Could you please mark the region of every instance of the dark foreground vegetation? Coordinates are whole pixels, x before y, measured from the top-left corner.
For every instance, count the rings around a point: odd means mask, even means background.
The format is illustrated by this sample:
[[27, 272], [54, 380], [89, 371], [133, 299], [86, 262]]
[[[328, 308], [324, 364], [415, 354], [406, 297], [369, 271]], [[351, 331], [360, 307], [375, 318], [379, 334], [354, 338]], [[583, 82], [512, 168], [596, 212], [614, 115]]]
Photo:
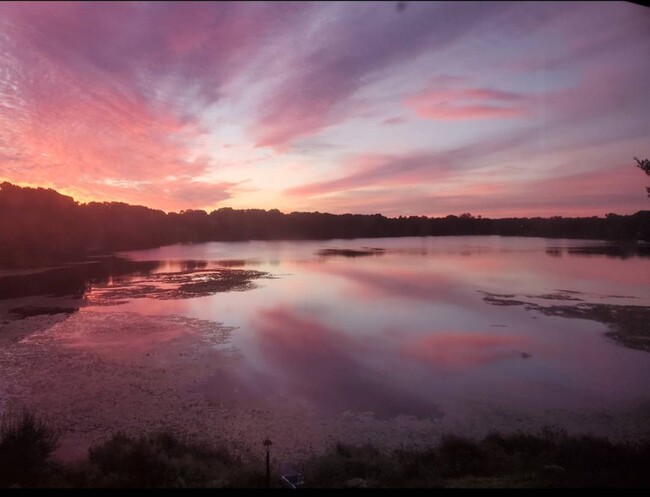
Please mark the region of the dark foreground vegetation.
[[650, 210], [626, 216], [609, 214], [605, 217], [571, 218], [520, 218], [488, 219], [465, 214], [440, 218], [418, 216], [387, 218], [380, 214], [364, 215], [293, 212], [287, 215], [275, 209], [269, 211], [257, 209], [238, 210], [223, 208], [208, 213], [201, 210], [189, 210], [173, 213], [115, 202], [93, 202], [82, 204], [51, 189], [20, 187], [4, 182], [0, 187], [0, 267], [23, 267], [78, 260], [92, 254], [105, 254], [113, 251], [149, 248], [182, 242], [289, 239], [317, 239], [446, 235], [493, 235], [625, 240], [650, 240]]
[[[444, 437], [438, 445], [422, 450], [400, 449], [388, 451], [370, 446], [357, 447], [338, 444], [323, 454], [314, 456], [300, 465], [305, 487], [347, 488], [380, 487], [408, 488], [439, 487], [648, 487], [650, 482], [647, 465], [650, 460], [650, 441], [623, 444], [592, 436], [570, 436], [560, 430], [548, 428], [536, 434], [490, 435], [479, 441], [451, 435]], [[184, 442], [167, 433], [162, 433], [134, 438], [119, 433], [91, 448], [83, 461], [65, 464], [51, 459], [50, 454], [56, 445], [57, 435], [45, 422], [28, 412], [3, 423], [0, 433], [0, 487], [120, 488], [206, 487], [211, 488], [266, 487], [263, 457], [243, 459], [227, 451]], [[282, 486], [277, 470], [273, 466], [271, 486]]]

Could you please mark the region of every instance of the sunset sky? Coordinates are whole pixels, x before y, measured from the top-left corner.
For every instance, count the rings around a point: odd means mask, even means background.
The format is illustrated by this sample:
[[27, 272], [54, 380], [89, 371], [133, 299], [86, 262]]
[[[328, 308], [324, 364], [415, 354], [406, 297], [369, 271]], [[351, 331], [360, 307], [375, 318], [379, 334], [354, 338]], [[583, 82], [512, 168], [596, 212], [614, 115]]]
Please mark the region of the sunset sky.
[[441, 216], [466, 212], [489, 217], [624, 214], [650, 208], [645, 188], [649, 182], [632, 158], [650, 158], [650, 8], [624, 2], [449, 2], [226, 2], [105, 2], [1, 2], [0, 7], [0, 181], [53, 188], [82, 202], [116, 200], [171, 211], [228, 207], [373, 214]]

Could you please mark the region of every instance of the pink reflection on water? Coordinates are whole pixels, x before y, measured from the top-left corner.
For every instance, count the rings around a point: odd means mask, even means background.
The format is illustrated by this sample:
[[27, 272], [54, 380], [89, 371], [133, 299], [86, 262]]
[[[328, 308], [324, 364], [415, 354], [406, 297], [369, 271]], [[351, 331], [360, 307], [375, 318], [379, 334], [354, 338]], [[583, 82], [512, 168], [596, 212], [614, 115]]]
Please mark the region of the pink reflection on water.
[[[420, 238], [291, 243], [208, 244], [186, 247], [169, 257], [234, 259], [252, 257], [261, 262], [259, 268], [277, 273], [279, 279], [264, 281], [256, 290], [175, 301], [137, 299], [123, 307], [148, 314], [178, 313], [238, 326], [232, 341], [245, 359], [231, 378], [207, 377], [199, 390], [212, 397], [251, 402], [276, 396], [310, 402], [319, 414], [335, 414], [345, 411], [372, 411], [378, 416], [389, 417], [405, 413], [429, 418], [448, 402], [464, 402], [468, 399], [540, 410], [554, 406], [560, 408], [602, 408], [647, 397], [642, 391], [648, 363], [602, 335], [608, 328], [596, 322], [545, 316], [520, 306], [494, 306], [483, 300], [486, 291], [547, 305], [576, 305], [572, 302], [534, 298], [563, 289], [585, 293], [572, 294], [586, 301], [606, 303], [608, 295], [636, 295], [630, 302], [612, 298], [612, 303], [647, 305], [647, 259], [573, 255], [565, 250], [584, 243], [555, 240], [488, 237]], [[366, 246], [386, 248], [382, 256], [321, 258], [316, 255], [323, 247], [362, 249]], [[546, 249], [559, 245], [562, 256], [548, 254]], [[279, 257], [279, 266], [269, 263]]]
[[645, 295], [650, 296], [647, 291], [650, 286], [650, 272], [648, 268], [648, 260], [636, 257], [624, 260], [610, 257], [605, 259], [601, 256], [563, 255], [559, 258], [543, 258], [531, 253], [529, 258], [524, 263], [528, 265], [535, 265], [538, 272], [543, 273], [550, 272], [570, 284], [574, 281], [584, 281], [592, 283], [597, 283], [599, 287], [609, 288], [613, 286], [634, 285], [645, 286]]
[[418, 337], [406, 342], [400, 349], [400, 354], [407, 358], [423, 362], [432, 369], [446, 371], [457, 371], [469, 369], [489, 363], [494, 363], [517, 358], [525, 357], [521, 351], [521, 347], [528, 344], [529, 340], [523, 336], [511, 334], [489, 334], [470, 332], [450, 332]]
[[459, 252], [426, 252], [422, 254], [387, 253], [380, 259], [369, 261], [329, 261], [325, 264], [313, 263], [305, 264], [310, 271], [340, 276], [356, 284], [354, 291], [355, 296], [371, 300], [383, 296], [399, 296], [412, 299], [441, 302], [458, 305], [468, 305], [468, 296], [475, 287], [492, 288], [498, 293], [515, 293], [540, 294], [551, 293], [561, 289], [596, 293], [603, 297], [610, 295], [628, 295], [645, 299], [650, 298], [650, 273], [647, 269], [648, 260], [638, 257], [623, 259], [610, 257], [567, 254], [557, 257], [541, 254], [539, 245], [534, 251], [531, 246], [520, 249], [500, 249], [493, 247], [475, 247]]
[[110, 360], [131, 362], [144, 360], [151, 361], [166, 361], [168, 357], [177, 361], [193, 346], [201, 342], [208, 343], [220, 343], [226, 340], [229, 329], [216, 323], [177, 316], [147, 316], [131, 312], [99, 312], [91, 311], [78, 313], [61, 323], [57, 324], [43, 333], [29, 337], [24, 341], [53, 341], [66, 348], [103, 357]]
[[354, 411], [371, 411], [378, 417], [390, 417], [402, 414], [410, 414], [423, 417], [438, 417], [440, 413], [435, 404], [404, 388], [393, 384], [384, 372], [374, 370], [363, 363], [364, 356], [375, 354], [370, 345], [354, 338], [337, 329], [323, 325], [313, 317], [304, 318], [290, 309], [279, 306], [259, 312], [253, 323], [257, 345], [263, 357], [270, 365], [271, 369], [284, 383], [287, 391], [305, 398], [316, 404], [321, 413], [334, 413], [347, 410]]
[[395, 269], [379, 266], [363, 267], [355, 267], [350, 264], [342, 265], [335, 265], [309, 264], [309, 271], [321, 272], [346, 278], [357, 285], [354, 290], [354, 294], [365, 299], [372, 300], [378, 297], [403, 297], [407, 299], [448, 302], [458, 304], [467, 300], [460, 281], [442, 273], [423, 270], [417, 272], [406, 269]]

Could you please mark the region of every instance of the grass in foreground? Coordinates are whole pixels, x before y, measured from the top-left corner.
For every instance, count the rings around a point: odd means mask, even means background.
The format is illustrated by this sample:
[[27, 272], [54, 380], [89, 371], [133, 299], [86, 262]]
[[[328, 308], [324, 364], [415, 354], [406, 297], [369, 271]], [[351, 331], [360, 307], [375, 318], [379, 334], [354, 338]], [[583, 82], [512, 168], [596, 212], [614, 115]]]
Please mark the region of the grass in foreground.
[[[615, 443], [603, 438], [588, 436], [571, 436], [558, 429], [546, 429], [536, 434], [517, 433], [508, 435], [492, 434], [479, 441], [453, 435], [444, 437], [439, 444], [423, 450], [401, 449], [387, 451], [371, 446], [338, 445], [303, 462], [301, 470], [307, 487], [343, 488], [384, 487], [407, 488], [466, 487], [650, 487], [650, 475], [646, 469], [650, 459], [650, 441], [631, 443]], [[131, 437], [119, 433], [90, 449], [86, 460], [73, 464], [62, 464], [48, 458], [56, 445], [57, 435], [43, 420], [25, 411], [18, 417], [3, 420], [0, 431], [0, 487], [159, 488], [194, 487], [222, 488], [263, 487], [266, 483], [263, 460], [238, 458], [228, 451], [185, 442], [168, 433]], [[279, 486], [278, 475], [273, 474], [273, 486]]]
[[331, 487], [402, 487], [415, 488], [440, 487], [641, 487], [650, 485], [650, 478], [645, 469], [650, 461], [650, 441], [631, 444], [618, 444], [602, 438], [587, 436], [570, 436], [560, 430], [546, 429], [537, 434], [514, 433], [510, 435], [492, 434], [479, 441], [457, 436], [445, 436], [437, 446], [422, 450], [405, 450], [381, 451], [372, 446], [354, 447], [339, 444], [332, 450], [307, 462], [305, 469], [305, 479], [310, 486]]

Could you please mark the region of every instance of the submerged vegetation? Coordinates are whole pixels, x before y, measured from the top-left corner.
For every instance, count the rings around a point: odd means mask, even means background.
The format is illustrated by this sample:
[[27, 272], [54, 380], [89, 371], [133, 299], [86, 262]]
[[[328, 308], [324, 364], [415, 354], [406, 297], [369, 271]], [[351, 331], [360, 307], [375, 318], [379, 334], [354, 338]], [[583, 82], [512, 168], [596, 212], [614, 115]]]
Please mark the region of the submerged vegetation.
[[[505, 435], [495, 433], [478, 440], [452, 435], [444, 436], [439, 443], [426, 449], [402, 449], [384, 450], [371, 446], [354, 446], [338, 443], [323, 453], [314, 455], [300, 465], [305, 487], [327, 488], [364, 487], [422, 488], [441, 487], [642, 487], [650, 485], [647, 463], [650, 458], [650, 439], [633, 443], [614, 443], [607, 439], [590, 436], [572, 436], [559, 429], [547, 428], [535, 434], [516, 433]], [[20, 416], [3, 422], [0, 434], [0, 487], [112, 488], [245, 488], [267, 486], [263, 457], [239, 457], [226, 449], [185, 442], [170, 433], [159, 433], [134, 437], [119, 433], [90, 448], [85, 459], [70, 464], [53, 460], [50, 456], [56, 445], [57, 433], [38, 417], [25, 411]], [[273, 465], [271, 486], [282, 486], [277, 469]]]
[[416, 236], [473, 235], [525, 236], [627, 240], [650, 240], [650, 210], [624, 216], [611, 213], [605, 217], [567, 218], [556, 216], [549, 218], [517, 218], [489, 219], [467, 213], [437, 218], [418, 216], [388, 218], [380, 214], [365, 215], [294, 212], [287, 214], [275, 210], [221, 208], [209, 213], [202, 210], [188, 210], [172, 213], [116, 202], [93, 202], [82, 204], [51, 189], [19, 187], [6, 182], [0, 185], [0, 267], [25, 267], [79, 260], [94, 254], [106, 254], [114, 251], [142, 249], [177, 243], [244, 240], [314, 239]]
[[163, 300], [187, 299], [211, 295], [220, 292], [245, 291], [255, 287], [254, 280], [262, 278], [274, 278], [270, 273], [252, 270], [221, 268], [212, 270], [202, 269], [194, 271], [190, 270], [178, 273], [153, 273], [142, 275], [138, 281], [127, 281], [102, 288], [95, 296], [95, 300], [115, 302], [126, 299], [139, 298], [153, 298]]
[[[547, 316], [582, 319], [599, 322], [607, 325], [610, 330], [607, 335], [625, 346], [639, 350], [650, 351], [650, 307], [634, 305], [624, 305], [582, 302], [579, 292], [558, 291], [558, 293], [542, 295], [530, 295], [498, 294], [483, 292], [483, 300], [491, 305], [504, 306], [521, 306], [527, 310], [541, 313]], [[534, 302], [514, 299], [519, 298], [580, 302], [572, 305], [544, 305]], [[623, 296], [610, 295], [609, 298], [631, 298]]]

